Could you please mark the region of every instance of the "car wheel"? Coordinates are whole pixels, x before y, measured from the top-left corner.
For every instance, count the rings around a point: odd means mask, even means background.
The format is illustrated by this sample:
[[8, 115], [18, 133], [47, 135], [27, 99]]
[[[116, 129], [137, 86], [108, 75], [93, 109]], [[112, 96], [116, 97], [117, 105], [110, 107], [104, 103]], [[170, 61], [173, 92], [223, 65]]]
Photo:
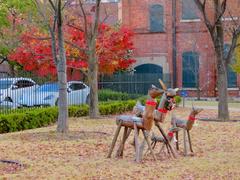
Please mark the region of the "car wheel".
[[58, 97], [55, 103], [55, 106], [58, 106], [59, 101]]
[[89, 105], [90, 105], [90, 96], [88, 95], [86, 99], [86, 104]]

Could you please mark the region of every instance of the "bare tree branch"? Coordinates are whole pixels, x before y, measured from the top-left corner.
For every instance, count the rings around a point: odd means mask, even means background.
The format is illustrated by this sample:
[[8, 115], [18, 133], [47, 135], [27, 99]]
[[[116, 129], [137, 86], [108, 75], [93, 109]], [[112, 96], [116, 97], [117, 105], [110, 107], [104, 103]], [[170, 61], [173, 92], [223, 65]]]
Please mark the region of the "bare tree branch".
[[48, 0], [52, 8], [55, 12], [57, 11], [56, 7], [53, 2], [52, 0]]
[[75, 48], [83, 52], [87, 52], [87, 49], [85, 48], [78, 47], [80, 46], [76, 44], [67, 40], [64, 40], [65, 43], [70, 45]]
[[219, 20], [221, 20], [221, 19], [223, 16], [226, 10], [226, 4], [227, 0], [224, 0], [221, 5], [221, 9], [220, 13], [217, 9], [216, 13], [217, 11], [215, 22], [213, 24], [214, 27], [212, 28], [214, 28]]
[[100, 4], [101, 0], [96, 0], [96, 6], [95, 10], [96, 8], [95, 17], [94, 26], [93, 30], [93, 34], [96, 35], [98, 30], [98, 25], [99, 25], [98, 21], [99, 23], [100, 11]]
[[1, 59], [0, 64], [2, 64], [7, 61], [8, 61], [8, 58], [5, 56], [0, 55], [0, 61]]
[[87, 41], [88, 37], [88, 32], [87, 21], [87, 17], [85, 11], [83, 7], [82, 1], [80, 0], [79, 1], [79, 3], [80, 9], [83, 15], [84, 20], [84, 24], [85, 38]]
[[81, 32], [85, 32], [84, 31], [82, 28], [78, 27], [73, 24], [67, 23], [67, 27], [68, 26], [77, 30]]
[[203, 1], [202, 3], [201, 0], [194, 0], [195, 3], [201, 12], [203, 16], [204, 20], [205, 23], [210, 32], [213, 32], [214, 28], [214, 25], [212, 25], [208, 17], [207, 18], [206, 7], [206, 2], [208, 1], [204, 0]]
[[102, 24], [109, 18], [109, 14], [108, 13], [106, 7], [104, 8], [105, 16], [101, 23]]

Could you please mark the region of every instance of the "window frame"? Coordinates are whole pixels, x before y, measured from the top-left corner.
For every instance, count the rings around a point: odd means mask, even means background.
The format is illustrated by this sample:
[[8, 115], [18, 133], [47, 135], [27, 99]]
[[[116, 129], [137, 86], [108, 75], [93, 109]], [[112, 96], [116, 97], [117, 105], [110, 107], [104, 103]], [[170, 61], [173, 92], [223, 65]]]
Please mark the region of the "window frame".
[[[182, 53], [182, 87], [185, 88], [200, 88], [199, 73], [200, 69], [200, 62], [199, 64], [200, 54], [198, 52], [192, 51], [186, 51]], [[194, 72], [190, 72], [191, 74], [188, 73], [189, 66], [187, 70], [185, 63], [184, 65], [184, 61], [186, 60], [187, 61], [191, 61], [190, 60], [192, 57], [195, 61], [193, 66], [192, 67], [196, 68], [196, 71]], [[188, 72], [187, 76], [191, 76], [190, 75], [194, 77], [194, 81], [188, 81], [184, 79], [186, 77], [185, 73]], [[188, 58], [186, 59], [184, 57], [184, 56]], [[193, 63], [191, 62], [190, 64], [192, 65]], [[199, 87], [197, 87], [197, 83], [198, 85]], [[191, 85], [192, 84], [194, 85]]]
[[[165, 31], [165, 22], [164, 7], [162, 4], [153, 4], [149, 6], [149, 31], [152, 33], [164, 33]], [[163, 11], [161, 12], [160, 13], [161, 18], [160, 16], [160, 18], [162, 22], [163, 23], [159, 22], [159, 26], [160, 25], [162, 26], [157, 28], [158, 29], [154, 28], [153, 28], [154, 23], [157, 23], [156, 19], [154, 22], [152, 19], [154, 17], [152, 11], [154, 11], [153, 8], [158, 8], [156, 7], [160, 8], [162, 8], [161, 10]]]
[[[184, 1], [186, 0], [182, 0], [181, 3], [181, 18], [180, 22], [200, 22], [201, 20], [197, 12], [197, 8], [194, 2], [192, 1], [193, 2], [193, 6], [195, 6], [194, 10], [195, 9], [196, 10], [195, 15], [195, 17], [189, 17], [191, 18], [187, 17], [184, 17], [185, 13], [184, 12]], [[192, 11], [194, 11], [193, 9]]]

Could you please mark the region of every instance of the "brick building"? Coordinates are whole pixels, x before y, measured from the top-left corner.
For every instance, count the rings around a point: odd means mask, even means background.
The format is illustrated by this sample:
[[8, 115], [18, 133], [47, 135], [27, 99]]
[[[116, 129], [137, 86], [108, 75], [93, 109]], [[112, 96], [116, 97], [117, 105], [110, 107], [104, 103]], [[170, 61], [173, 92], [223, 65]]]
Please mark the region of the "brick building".
[[[113, 12], [124, 25], [129, 27], [134, 30], [135, 34], [134, 43], [136, 48], [134, 52], [134, 56], [137, 61], [135, 68], [136, 72], [149, 73], [153, 72], [161, 74], [170, 74], [172, 85], [188, 90], [190, 94], [196, 96], [197, 89], [200, 89], [200, 93], [202, 97], [213, 97], [217, 95], [216, 86], [216, 72], [215, 67], [216, 65], [213, 47], [209, 34], [201, 17], [201, 14], [195, 6], [193, 0], [121, 0], [118, 2], [109, 4], [118, 6], [117, 11]], [[236, 19], [236, 18], [240, 17], [240, 0], [228, 0], [227, 12], [224, 16], [224, 21], [227, 25], [232, 23], [232, 19], [229, 13]], [[228, 74], [229, 94], [233, 96], [239, 96], [240, 76], [237, 76], [229, 67]], [[227, 36], [225, 42], [225, 48], [226, 50], [231, 41]], [[211, 8], [208, 10], [211, 15]]]
[[[188, 90], [192, 96], [196, 96], [198, 88], [202, 97], [214, 97], [217, 95], [216, 84], [216, 72], [215, 67], [216, 65], [213, 47], [210, 37], [199, 12], [192, 0], [103, 0], [102, 6], [101, 17], [105, 18], [107, 13], [106, 23], [113, 24], [119, 21], [124, 25], [134, 30], [135, 34], [134, 41], [135, 47], [134, 56], [137, 61], [134, 67], [137, 73], [158, 73], [160, 78], [164, 74], [170, 74], [170, 78], [173, 86]], [[240, 18], [240, 0], [228, 0], [226, 14], [223, 19], [226, 24], [230, 24], [233, 22], [229, 15], [229, 11], [234, 19]], [[229, 68], [228, 76], [229, 84], [229, 94], [233, 96], [239, 96], [240, 78]], [[231, 41], [227, 36], [225, 42], [226, 51]], [[94, 0], [89, 0], [89, 3], [94, 2]], [[211, 15], [211, 7], [208, 10]]]

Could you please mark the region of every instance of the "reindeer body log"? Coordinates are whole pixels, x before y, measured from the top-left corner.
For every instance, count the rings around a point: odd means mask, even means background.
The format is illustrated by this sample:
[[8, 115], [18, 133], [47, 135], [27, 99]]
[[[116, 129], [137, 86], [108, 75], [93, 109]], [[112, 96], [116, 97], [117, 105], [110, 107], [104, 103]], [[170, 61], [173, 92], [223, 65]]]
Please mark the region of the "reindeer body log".
[[[157, 102], [155, 100], [156, 97], [162, 95], [163, 91], [153, 86], [149, 89], [148, 94], [148, 99], [146, 103], [146, 107], [142, 118], [141, 118], [134, 116], [123, 115], [116, 118], [116, 122], [118, 126], [114, 137], [107, 157], [110, 158], [118, 136], [120, 131], [121, 127], [125, 127], [124, 136], [121, 144], [117, 152], [117, 157], [122, 156], [123, 152], [124, 144], [129, 135], [130, 134], [126, 133], [126, 128], [133, 129], [134, 129], [135, 135], [135, 142], [136, 158], [137, 162], [139, 162], [141, 158], [139, 156], [139, 150], [137, 136], [140, 129], [143, 133], [144, 137], [148, 144], [154, 158], [155, 159], [156, 159], [151, 147], [146, 131], [152, 130], [151, 129], [153, 124], [153, 120], [154, 118], [153, 113], [156, 107]], [[132, 131], [127, 131], [130, 132]]]
[[[191, 131], [196, 119], [195, 117], [204, 109], [198, 109], [192, 108], [192, 110], [187, 120], [185, 120], [179, 119], [174, 116], [173, 115], [172, 120], [171, 122], [174, 127], [182, 128], [184, 131], [184, 155], [187, 155], [187, 145], [186, 134], [188, 137], [188, 141], [190, 150], [193, 154], [192, 144], [191, 142], [190, 131]], [[177, 131], [176, 136], [177, 141], [176, 144], [177, 150], [179, 150], [178, 133]]]
[[[167, 136], [161, 127], [159, 123], [164, 121], [166, 117], [167, 112], [173, 109], [175, 105], [174, 96], [176, 96], [176, 94], [178, 90], [178, 88], [174, 89], [169, 88], [168, 90], [167, 88], [163, 82], [159, 79], [161, 85], [164, 91], [164, 92], [161, 98], [158, 108], [155, 110], [154, 111], [153, 116], [154, 114], [154, 119], [156, 127], [158, 128], [162, 135], [165, 141], [173, 156], [175, 157], [174, 151], [173, 150], [168, 140]], [[140, 117], [143, 116], [143, 113], [146, 107], [143, 106], [138, 102], [134, 108], [133, 110], [136, 115]]]

